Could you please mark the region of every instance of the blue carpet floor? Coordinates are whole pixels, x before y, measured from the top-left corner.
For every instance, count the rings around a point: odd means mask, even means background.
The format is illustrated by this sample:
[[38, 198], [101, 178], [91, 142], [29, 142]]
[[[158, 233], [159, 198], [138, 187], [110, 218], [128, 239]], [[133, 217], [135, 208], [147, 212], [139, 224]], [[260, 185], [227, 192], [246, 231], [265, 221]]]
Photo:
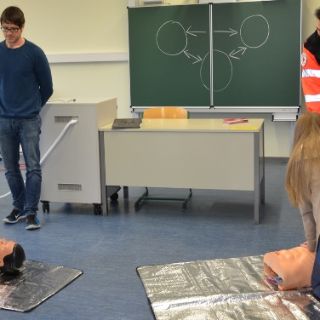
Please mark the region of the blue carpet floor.
[[[2, 237], [13, 239], [22, 244], [29, 259], [80, 269], [85, 273], [67, 287], [29, 313], [22, 313], [0, 310], [0, 319], [13, 320], [19, 319], [64, 320], [152, 320], [153, 316], [148, 304], [143, 287], [136, 273], [136, 266], [155, 264], [257, 255], [273, 250], [295, 246], [304, 240], [301, 219], [297, 211], [289, 205], [283, 185], [286, 161], [270, 159], [266, 163], [266, 202], [262, 223], [258, 225], [253, 224], [253, 194], [246, 192], [232, 192], [201, 190], [193, 190], [193, 197], [186, 211], [182, 211], [180, 203], [163, 202], [146, 204], [136, 213], [133, 204], [143, 190], [138, 188], [129, 188], [129, 203], [125, 204], [120, 190], [118, 205], [112, 206], [109, 217], [95, 216], [91, 205], [77, 205], [57, 203], [50, 203], [50, 214], [38, 213], [43, 227], [36, 231], [25, 231], [23, 222], [13, 225], [0, 225], [0, 233]], [[1, 207], [1, 219], [7, 215], [11, 209], [10, 198], [0, 199]], [[156, 193], [184, 194], [187, 190], [174, 190], [150, 189]], [[0, 178], [0, 194], [8, 191], [3, 173]]]

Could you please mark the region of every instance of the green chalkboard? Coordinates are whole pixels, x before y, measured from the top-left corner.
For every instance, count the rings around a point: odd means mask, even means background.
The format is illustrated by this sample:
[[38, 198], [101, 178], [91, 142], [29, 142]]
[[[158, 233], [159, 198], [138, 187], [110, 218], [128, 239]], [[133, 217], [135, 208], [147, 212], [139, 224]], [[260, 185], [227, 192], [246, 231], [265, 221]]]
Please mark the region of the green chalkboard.
[[224, 107], [299, 107], [300, 98], [301, 0], [273, 0], [266, 1], [196, 5], [186, 5], [128, 8], [129, 26], [130, 88], [132, 106], [158, 106], [162, 105]]
[[213, 6], [212, 22], [213, 50], [213, 97], [215, 106], [299, 106], [300, 80], [300, 50], [301, 46], [300, 33], [300, 0], [276, 0], [269, 1], [217, 4]]
[[203, 59], [209, 51], [209, 5], [178, 5], [174, 6], [128, 8], [129, 26], [129, 46], [131, 102], [133, 106], [167, 105], [210, 106], [210, 92], [203, 83], [208, 83], [209, 76], [206, 72], [200, 73]]

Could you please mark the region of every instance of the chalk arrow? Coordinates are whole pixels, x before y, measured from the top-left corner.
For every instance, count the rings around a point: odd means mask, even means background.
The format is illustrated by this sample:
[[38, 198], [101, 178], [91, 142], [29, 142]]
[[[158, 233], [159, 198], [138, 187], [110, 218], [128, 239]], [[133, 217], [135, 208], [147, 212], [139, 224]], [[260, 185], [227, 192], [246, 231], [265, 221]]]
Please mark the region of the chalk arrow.
[[245, 47], [241, 47], [243, 46], [239, 47], [238, 48], [233, 50], [229, 53], [229, 57], [236, 59], [238, 59], [239, 61], [240, 57], [236, 56], [240, 54], [242, 55], [244, 54], [247, 48]]
[[192, 36], [198, 37], [196, 36], [198, 36], [197, 33], [201, 33], [204, 34], [207, 32], [205, 31], [201, 31], [191, 30], [190, 31], [191, 27], [190, 25], [186, 31], [186, 33]]
[[238, 31], [235, 30], [231, 28], [227, 29], [229, 30], [215, 30], [212, 32], [217, 33], [224, 33], [229, 34], [229, 37], [233, 36], [239, 33], [238, 32]]
[[198, 55], [196, 56], [188, 52], [188, 50], [185, 50], [184, 53], [187, 57], [188, 59], [192, 59], [195, 60], [191, 63], [195, 64], [201, 62], [202, 60], [201, 56]]

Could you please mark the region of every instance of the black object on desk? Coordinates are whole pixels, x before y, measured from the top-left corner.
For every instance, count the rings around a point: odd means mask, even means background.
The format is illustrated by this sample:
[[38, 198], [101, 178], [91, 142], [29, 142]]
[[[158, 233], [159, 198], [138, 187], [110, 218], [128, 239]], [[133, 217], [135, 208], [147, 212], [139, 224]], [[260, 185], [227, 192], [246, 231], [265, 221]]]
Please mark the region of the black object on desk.
[[119, 119], [114, 119], [112, 127], [112, 129], [119, 129], [136, 128], [140, 128], [141, 120], [142, 122], [141, 118], [117, 118]]

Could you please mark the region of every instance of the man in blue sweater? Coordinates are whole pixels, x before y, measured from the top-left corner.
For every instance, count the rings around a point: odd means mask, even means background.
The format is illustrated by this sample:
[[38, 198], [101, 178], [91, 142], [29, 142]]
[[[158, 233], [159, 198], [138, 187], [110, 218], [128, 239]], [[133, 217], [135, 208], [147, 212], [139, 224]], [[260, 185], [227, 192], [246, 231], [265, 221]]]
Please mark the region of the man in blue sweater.
[[[47, 59], [43, 51], [33, 43], [22, 37], [25, 21], [24, 14], [18, 7], [10, 6], [4, 10], [0, 18], [1, 29], [5, 39], [0, 45], [0, 148], [5, 168], [5, 175], [12, 194], [13, 202], [13, 210], [3, 221], [9, 224], [13, 224], [26, 219], [27, 221], [26, 230], [40, 229], [40, 223], [37, 217], [37, 212], [41, 189], [41, 175], [39, 142], [41, 130], [41, 120], [39, 114], [40, 110], [46, 103], [53, 92], [51, 72]], [[23, 180], [19, 165], [19, 149], [21, 147], [26, 165], [26, 181]]]

